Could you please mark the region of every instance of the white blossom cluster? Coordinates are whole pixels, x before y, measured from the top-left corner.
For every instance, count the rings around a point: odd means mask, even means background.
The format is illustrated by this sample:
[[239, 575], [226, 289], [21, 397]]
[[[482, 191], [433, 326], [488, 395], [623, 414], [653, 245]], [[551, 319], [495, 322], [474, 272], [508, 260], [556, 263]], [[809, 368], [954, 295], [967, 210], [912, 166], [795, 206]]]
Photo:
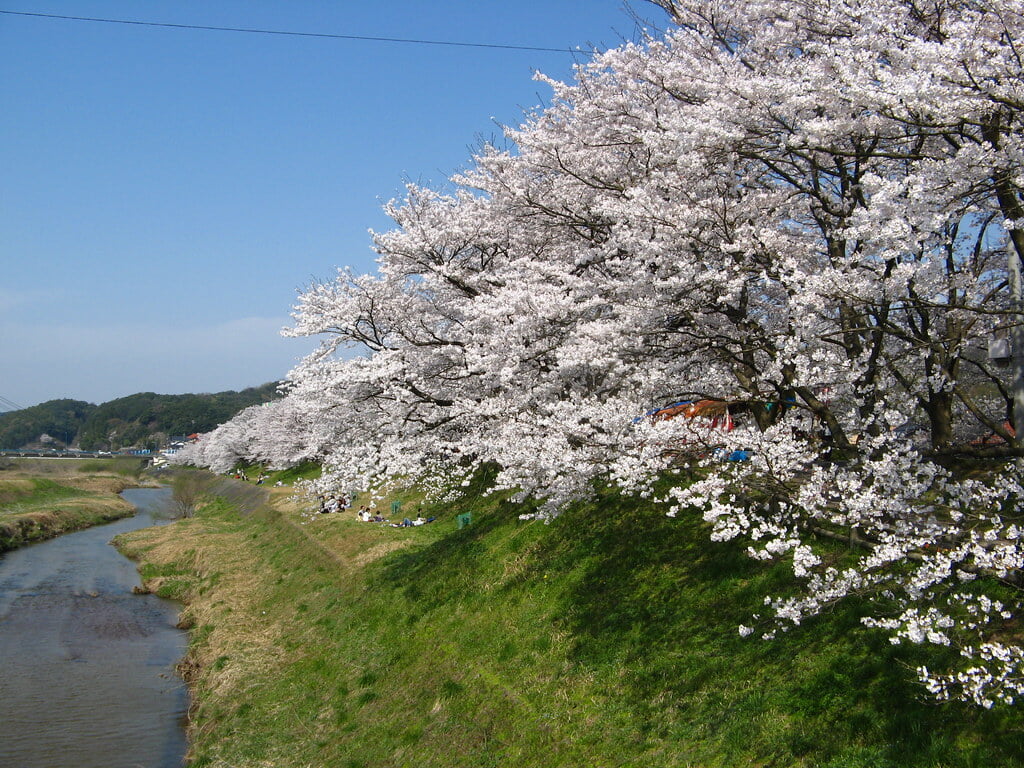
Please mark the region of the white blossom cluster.
[[[790, 559], [799, 594], [767, 598], [763, 635], [770, 636], [852, 594], [878, 609], [864, 620], [900, 641], [956, 646], [964, 656], [961, 669], [920, 674], [936, 697], [1007, 703], [1019, 693], [1021, 650], [1012, 638], [1022, 559], [1019, 479], [1010, 468], [971, 479], [951, 469], [952, 455], [1019, 452], [1007, 424], [1011, 397], [1007, 374], [986, 356], [987, 341], [1020, 319], [1008, 302], [1007, 257], [1024, 255], [1024, 8], [1014, 0], [658, 0], [678, 25], [662, 37], [608, 51], [580, 68], [572, 85], [550, 81], [554, 102], [506, 134], [510, 149], [484, 148], [444, 192], [414, 186], [387, 208], [397, 227], [374, 236], [379, 270], [367, 276], [346, 271], [301, 293], [290, 335], [322, 337], [321, 347], [290, 374], [288, 398], [267, 411], [251, 409], [206, 438], [189, 459], [217, 469], [244, 457], [282, 463], [315, 456], [325, 463], [318, 490], [373, 492], [393, 482], [420, 483], [442, 495], [460, 492], [484, 464], [497, 468], [493, 487], [544, 500], [547, 515], [605, 485], [665, 502], [671, 514], [700, 509], [716, 540], [744, 539], [754, 559]], [[701, 399], [727, 403], [735, 430], [703, 417], [664, 418], [656, 407]], [[675, 488], [659, 484], [667, 471], [679, 472]], [[1015, 597], [995, 601], [985, 591], [997, 587]], [[742, 448], [747, 461], [723, 461]]]
[[329, 413], [324, 413], [318, 405], [300, 398], [285, 398], [246, 408], [229, 421], [209, 433], [201, 435], [197, 442], [188, 444], [172, 456], [172, 463], [207, 467], [218, 473], [228, 472], [241, 463], [262, 463], [270, 469], [284, 469], [308, 461], [322, 459], [336, 442], [336, 430], [332, 425]]

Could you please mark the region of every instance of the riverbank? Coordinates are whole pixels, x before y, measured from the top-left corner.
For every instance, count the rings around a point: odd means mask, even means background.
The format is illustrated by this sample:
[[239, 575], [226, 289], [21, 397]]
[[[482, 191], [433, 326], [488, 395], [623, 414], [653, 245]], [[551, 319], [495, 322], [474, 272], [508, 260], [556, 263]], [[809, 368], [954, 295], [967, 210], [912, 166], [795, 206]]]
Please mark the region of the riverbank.
[[[423, 510], [437, 521], [412, 529], [357, 522], [352, 514], [304, 516], [288, 489], [274, 488], [268, 505], [244, 514], [223, 498], [205, 506], [192, 518], [118, 538], [123, 552], [136, 559], [148, 588], [186, 603], [181, 619], [192, 634], [183, 670], [192, 690], [189, 765], [219, 768], [236, 765], [456, 768], [460, 766], [790, 766], [844, 768], [1020, 766], [1024, 737], [1016, 712], [927, 703], [913, 676], [916, 664], [940, 662], [927, 648], [890, 645], [882, 634], [865, 633], [854, 610], [841, 608], [771, 643], [740, 638], [735, 628], [758, 609], [759, 596], [783, 588], [786, 569], [754, 563], [737, 546], [711, 543], [700, 520], [671, 520], [643, 503], [613, 495], [571, 509], [549, 525], [519, 518], [532, 510], [490, 495]], [[397, 496], [407, 515], [421, 500]], [[456, 516], [468, 513], [473, 522], [459, 529]]]
[[72, 531], [113, 521], [134, 514], [133, 506], [118, 495], [127, 488], [159, 485], [156, 481], [142, 477], [142, 462], [137, 459], [82, 459], [5, 459], [0, 467], [0, 553]]

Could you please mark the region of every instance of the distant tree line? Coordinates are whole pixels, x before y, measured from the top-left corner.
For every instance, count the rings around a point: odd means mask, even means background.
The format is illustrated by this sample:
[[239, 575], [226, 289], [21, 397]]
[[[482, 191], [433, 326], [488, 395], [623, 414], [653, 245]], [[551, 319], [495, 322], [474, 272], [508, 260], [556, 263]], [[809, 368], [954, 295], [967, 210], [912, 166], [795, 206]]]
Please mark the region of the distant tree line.
[[229, 420], [243, 408], [279, 399], [276, 383], [268, 383], [258, 387], [215, 393], [171, 395], [139, 393], [97, 405], [78, 400], [66, 399], [51, 400], [19, 411], [0, 413], [0, 448], [20, 448], [36, 442], [45, 434], [53, 438], [58, 445], [74, 446], [86, 450], [114, 450], [130, 447], [157, 449], [170, 436], [206, 432]]

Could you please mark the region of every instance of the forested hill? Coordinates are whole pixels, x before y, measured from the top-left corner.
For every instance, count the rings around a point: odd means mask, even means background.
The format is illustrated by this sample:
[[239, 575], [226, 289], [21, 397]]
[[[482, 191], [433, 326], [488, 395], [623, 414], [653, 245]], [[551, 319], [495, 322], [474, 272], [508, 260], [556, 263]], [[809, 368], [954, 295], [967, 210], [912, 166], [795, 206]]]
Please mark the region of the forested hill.
[[54, 445], [61, 446], [71, 443], [81, 427], [98, 406], [84, 401], [68, 399], [58, 399], [16, 411], [0, 413], [0, 448], [19, 448], [37, 442], [42, 435], [48, 435], [56, 441]]
[[0, 413], [0, 448], [19, 448], [51, 439], [56, 447], [73, 446], [87, 450], [113, 450], [130, 447], [158, 448], [171, 436], [210, 431], [248, 406], [271, 401], [278, 398], [276, 383], [268, 383], [258, 387], [215, 393], [170, 395], [151, 393], [139, 393], [97, 405], [83, 401], [67, 399], [54, 400], [17, 411]]

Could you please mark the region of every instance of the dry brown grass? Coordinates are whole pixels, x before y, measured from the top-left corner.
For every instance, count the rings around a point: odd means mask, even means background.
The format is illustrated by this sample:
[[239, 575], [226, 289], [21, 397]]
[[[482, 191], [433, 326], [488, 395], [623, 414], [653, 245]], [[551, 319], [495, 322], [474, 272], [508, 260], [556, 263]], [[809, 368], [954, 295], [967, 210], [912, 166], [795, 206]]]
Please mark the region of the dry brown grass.
[[[250, 546], [242, 530], [212, 527], [207, 520], [198, 517], [179, 520], [172, 524], [134, 532], [118, 539], [118, 544], [126, 555], [155, 567], [157, 575], [143, 576], [146, 589], [159, 593], [173, 583], [185, 603], [179, 625], [193, 630], [193, 641], [179, 670], [193, 691], [193, 710], [190, 714], [189, 742], [204, 739], [203, 729], [214, 727], [216, 719], [204, 715], [203, 706], [226, 706], [224, 702], [244, 702], [281, 661], [285, 651], [281, 648], [282, 623], [259, 608], [265, 601], [267, 587], [265, 566]], [[217, 665], [218, 659], [231, 659], [231, 664]], [[206, 590], [205, 585], [216, 582], [216, 590]], [[168, 568], [173, 574], [160, 573]]]
[[63, 481], [67, 484], [85, 491], [100, 493], [117, 494], [129, 487], [139, 487], [139, 483], [129, 481], [125, 478], [112, 475], [70, 475]]
[[[111, 463], [107, 466], [100, 460], [56, 459], [19, 459], [13, 461], [0, 472], [0, 482], [4, 487], [15, 486], [27, 489], [32, 488], [32, 478], [49, 480], [83, 490], [110, 493], [118, 493], [128, 487], [155, 487], [160, 484], [152, 478], [127, 476], [119, 470], [119, 465]], [[0, 504], [5, 500], [0, 495]]]
[[0, 506], [13, 503], [22, 497], [32, 492], [34, 486], [30, 478], [26, 476], [14, 476], [4, 475], [0, 477]]
[[406, 547], [411, 544], [411, 540], [406, 539], [404, 540], [394, 540], [383, 542], [372, 547], [368, 550], [355, 556], [352, 561], [356, 567], [363, 567], [374, 561], [383, 557], [392, 552]]
[[270, 502], [274, 508], [286, 513], [293, 514], [306, 513], [312, 511], [314, 506], [312, 501], [299, 496], [293, 488], [288, 486], [268, 488], [269, 494]]

